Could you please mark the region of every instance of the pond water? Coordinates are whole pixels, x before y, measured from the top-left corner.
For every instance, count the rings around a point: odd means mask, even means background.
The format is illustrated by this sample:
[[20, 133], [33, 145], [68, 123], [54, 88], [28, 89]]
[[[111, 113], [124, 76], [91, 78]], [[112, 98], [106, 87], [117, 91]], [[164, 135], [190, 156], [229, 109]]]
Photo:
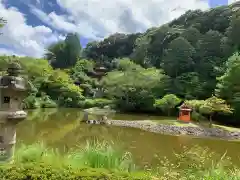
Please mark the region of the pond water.
[[[157, 162], [157, 156], [162, 157], [166, 156], [169, 159], [174, 158], [174, 152], [179, 152], [183, 151], [183, 146], [191, 147], [197, 145], [210, 148], [213, 151], [219, 154], [223, 154], [226, 152], [232, 158], [233, 162], [239, 165], [240, 155], [239, 151], [240, 147], [240, 142], [226, 141], [214, 139], [205, 139], [187, 136], [174, 136], [157, 134], [140, 130], [140, 129], [108, 126], [81, 124], [79, 122], [83, 116], [83, 112], [77, 109], [44, 109], [42, 110], [37, 110], [29, 111], [28, 119], [19, 124], [17, 130], [17, 145], [22, 143], [27, 144], [31, 144], [37, 142], [44, 142], [50, 147], [59, 148], [60, 151], [65, 151], [69, 149], [76, 148], [85, 144], [87, 140], [95, 140], [112, 142], [125, 151], [129, 151], [132, 153], [135, 160], [139, 165], [156, 164]], [[151, 119], [160, 120], [163, 118], [154, 116], [140, 115], [116, 114], [112, 119], [137, 120]]]

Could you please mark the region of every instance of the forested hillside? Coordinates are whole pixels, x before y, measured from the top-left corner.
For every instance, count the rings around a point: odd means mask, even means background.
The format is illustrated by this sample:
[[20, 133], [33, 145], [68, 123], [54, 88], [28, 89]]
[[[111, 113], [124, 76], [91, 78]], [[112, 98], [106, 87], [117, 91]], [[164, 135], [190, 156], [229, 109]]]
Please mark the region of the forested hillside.
[[216, 86], [216, 77], [221, 76], [225, 70], [224, 65], [228, 58], [237, 50], [240, 43], [239, 36], [239, 21], [237, 9], [232, 6], [223, 6], [204, 12], [199, 10], [193, 11], [189, 11], [177, 19], [163, 26], [149, 29], [144, 34], [130, 34], [132, 35], [117, 34], [113, 35], [101, 42], [89, 43], [84, 51], [87, 58], [96, 59], [100, 59], [107, 62], [112, 61], [116, 58], [128, 57], [136, 63], [141, 65], [146, 68], [150, 67], [154, 67], [162, 69], [172, 79], [171, 92], [182, 97], [202, 99], [206, 98], [212, 95]]
[[[239, 2], [229, 6], [221, 6], [204, 12], [200, 10], [188, 11], [180, 17], [159, 27], [150, 28], [145, 33], [129, 34], [116, 33], [99, 42], [91, 42], [87, 44], [86, 48], [82, 49], [77, 34], [69, 34], [64, 41], [59, 42], [50, 46], [44, 58], [48, 60], [50, 64], [45, 60], [36, 60], [28, 58], [17, 58], [27, 72], [28, 78], [33, 84], [33, 89], [26, 101], [27, 107], [48, 106], [42, 105], [35, 99], [40, 99], [49, 104], [70, 107], [86, 107], [110, 105], [123, 111], [159, 113], [169, 115], [175, 112], [176, 108], [182, 101], [189, 100], [197, 120], [212, 115], [218, 120], [240, 124], [240, 53], [240, 17]], [[93, 75], [96, 67], [103, 66], [108, 69], [106, 75], [99, 81]], [[4, 64], [8, 61], [6, 57], [1, 57], [0, 62]]]

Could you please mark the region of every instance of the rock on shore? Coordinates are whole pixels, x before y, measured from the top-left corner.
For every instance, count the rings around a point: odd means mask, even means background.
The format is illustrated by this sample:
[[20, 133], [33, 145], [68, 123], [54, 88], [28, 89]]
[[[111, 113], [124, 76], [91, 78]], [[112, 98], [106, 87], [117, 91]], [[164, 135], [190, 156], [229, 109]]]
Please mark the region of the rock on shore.
[[145, 121], [135, 121], [115, 120], [108, 121], [111, 125], [127, 127], [139, 128], [150, 132], [166, 134], [177, 135], [189, 135], [201, 137], [214, 137], [229, 140], [240, 140], [240, 132], [231, 132], [223, 129], [217, 128], [194, 127], [188, 126], [180, 126], [161, 124], [156, 124], [151, 122]]

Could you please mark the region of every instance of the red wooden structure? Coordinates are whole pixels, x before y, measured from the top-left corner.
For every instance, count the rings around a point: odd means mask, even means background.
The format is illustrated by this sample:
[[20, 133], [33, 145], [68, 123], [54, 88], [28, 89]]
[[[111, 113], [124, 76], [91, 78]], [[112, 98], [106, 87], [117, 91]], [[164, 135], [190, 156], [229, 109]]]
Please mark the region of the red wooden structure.
[[192, 109], [188, 106], [186, 104], [182, 104], [179, 108], [179, 115], [178, 120], [185, 122], [190, 122], [191, 120], [191, 113]]

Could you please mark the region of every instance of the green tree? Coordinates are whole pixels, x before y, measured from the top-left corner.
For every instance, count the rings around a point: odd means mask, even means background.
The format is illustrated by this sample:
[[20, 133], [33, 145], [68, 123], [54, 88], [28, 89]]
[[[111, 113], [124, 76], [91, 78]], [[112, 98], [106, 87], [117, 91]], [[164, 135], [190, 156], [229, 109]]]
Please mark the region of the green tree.
[[195, 50], [193, 46], [185, 39], [181, 37], [179, 37], [171, 42], [169, 45], [165, 55], [163, 58], [162, 63], [162, 65], [161, 65], [166, 74], [173, 78], [178, 76], [183, 73], [189, 72], [191, 69], [193, 65], [193, 55], [195, 54]]
[[94, 65], [95, 65], [93, 61], [85, 59], [79, 59], [76, 63], [74, 67], [73, 67], [71, 71], [74, 73], [82, 72], [86, 73], [90, 71], [93, 71]]
[[239, 79], [240, 75], [240, 55], [239, 53], [235, 53], [234, 55], [229, 58], [226, 64], [226, 70], [224, 74], [220, 77], [218, 78], [219, 82], [218, 82], [216, 90], [216, 94], [220, 97], [224, 99], [229, 103], [231, 104], [231, 105], [235, 110], [234, 109], [234, 114], [238, 116], [236, 117], [240, 117], [240, 112], [239, 114], [240, 106], [239, 96], [240, 92], [240, 83]]
[[68, 68], [74, 66], [78, 59], [80, 55], [81, 49], [80, 41], [78, 36], [79, 35], [70, 33], [70, 34], [67, 35], [65, 40], [64, 41], [60, 41], [56, 43], [51, 45], [47, 48], [47, 52], [45, 53], [45, 57], [50, 63], [54, 68], [62, 68], [60, 69]]
[[136, 64], [131, 60], [128, 58], [123, 58], [121, 59], [116, 59], [116, 60], [118, 63], [117, 69], [120, 71], [128, 71], [139, 70], [143, 69], [140, 65]]
[[206, 82], [202, 81], [199, 77], [199, 74], [196, 72], [191, 72], [187, 73], [184, 73], [172, 80], [172, 86], [171, 91], [175, 94], [186, 99], [200, 99], [204, 97], [205, 96], [205, 92], [204, 88], [203, 88]]
[[240, 26], [240, 13], [238, 12], [232, 16], [231, 19], [230, 25], [227, 31], [228, 36], [230, 40], [234, 43], [235, 46], [236, 44], [237, 49], [240, 50], [240, 42], [239, 38]]
[[37, 59], [29, 57], [0, 57], [0, 63], [2, 67], [6, 67], [6, 64], [11, 60], [17, 61], [21, 66], [23, 70], [23, 77], [29, 81], [29, 85], [31, 85], [30, 90], [28, 96], [24, 101], [24, 108], [50, 107], [56, 107], [57, 105], [71, 107], [79, 107], [81, 102], [85, 99], [82, 94], [82, 89], [74, 84], [73, 81], [67, 73], [62, 70], [54, 70], [48, 62], [47, 60], [43, 59]]
[[196, 47], [196, 45], [198, 41], [201, 37], [202, 35], [199, 30], [193, 27], [190, 27], [186, 29], [181, 35], [181, 36], [187, 40], [193, 47]]
[[114, 99], [118, 107], [123, 110], [130, 111], [152, 111], [154, 110], [153, 106], [154, 100], [158, 95], [161, 96], [165, 93], [165, 86], [166, 76], [162, 74], [162, 72], [154, 68], [150, 69], [144, 69], [132, 71], [117, 71], [109, 72], [107, 76], [103, 78], [101, 84], [104, 90], [105, 96], [110, 99]]
[[201, 58], [198, 64], [199, 70], [205, 69], [210, 72], [213, 72], [213, 67], [216, 65], [222, 65], [221, 62], [222, 53], [221, 48], [221, 44], [222, 34], [217, 31], [214, 31], [210, 30], [199, 39], [197, 45], [198, 56]]
[[164, 98], [158, 99], [156, 100], [154, 106], [157, 108], [159, 108], [165, 113], [169, 116], [170, 116], [172, 111], [181, 101], [181, 99], [179, 99], [176, 95], [172, 94], [168, 94], [163, 97]]
[[200, 80], [207, 83], [204, 83], [205, 95], [206, 98], [211, 96], [214, 92], [215, 86], [216, 88], [216, 82], [217, 84], [216, 78], [219, 74], [219, 68], [223, 66], [225, 60], [223, 57], [223, 52], [221, 47], [222, 39], [222, 34], [217, 31], [213, 31], [211, 30], [202, 36], [202, 37], [197, 43], [197, 54], [195, 58], [195, 71], [199, 73]]
[[184, 101], [184, 104], [188, 106], [194, 111], [199, 112], [200, 107], [203, 105], [204, 101], [205, 100], [188, 100]]
[[74, 84], [72, 80], [67, 73], [64, 72], [60, 70], [54, 70], [47, 80], [42, 83], [40, 90], [43, 91], [53, 99], [53, 100], [58, 102], [60, 106], [69, 107], [80, 107], [80, 102], [84, 100], [85, 99], [82, 93], [83, 90], [79, 87]]
[[64, 41], [60, 41], [54, 44], [51, 44], [48, 48], [46, 54], [45, 53], [44, 58], [46, 58], [52, 66], [52, 67], [57, 68], [64, 68], [68, 66], [67, 57], [68, 59], [66, 52], [66, 45]]
[[148, 66], [149, 62], [150, 64], [152, 63], [148, 61], [146, 57], [148, 53], [148, 48], [150, 40], [150, 38], [146, 35], [145, 34], [140, 36], [136, 39], [135, 43], [136, 45], [136, 46], [133, 51], [131, 55], [131, 57], [134, 61], [136, 64], [140, 64], [142, 66]]
[[153, 66], [160, 69], [160, 65], [164, 51], [164, 50], [171, 41], [179, 36], [181, 32], [181, 29], [177, 28], [172, 28], [167, 25], [164, 25], [158, 28], [152, 28], [147, 31], [142, 35], [137, 38], [136, 42], [136, 46], [133, 53], [131, 57], [134, 61], [135, 62], [145, 67], [151, 67]]
[[218, 98], [214, 96], [211, 97], [207, 99], [206, 99], [202, 105], [200, 105], [199, 110], [200, 113], [203, 114], [209, 115], [209, 127], [212, 127], [212, 116], [216, 113], [220, 113], [227, 114], [232, 113], [232, 110], [229, 105], [226, 104], [225, 100]]
[[77, 33], [70, 33], [68, 34], [67, 35], [65, 40], [66, 46], [66, 51], [68, 59], [68, 66], [71, 67], [75, 65], [77, 61], [80, 56], [81, 50], [82, 48], [80, 42], [79, 35], [78, 37]]
[[136, 39], [139, 35], [139, 33], [135, 34], [130, 34], [116, 33], [112, 35], [111, 35], [103, 40], [104, 41], [96, 42], [97, 41], [88, 43], [83, 52], [85, 58], [93, 59], [97, 61], [99, 60], [99, 58], [103, 56], [106, 60], [111, 60], [115, 58], [120, 58], [129, 56], [133, 51], [135, 45], [135, 41]]
[[76, 84], [83, 89], [83, 92], [84, 96], [92, 96], [94, 93], [94, 86], [96, 85], [96, 81], [92, 78], [88, 76], [89, 71], [90, 72], [93, 72], [93, 69], [95, 64], [93, 61], [85, 59], [81, 59], [79, 60], [78, 60], [74, 67], [71, 69], [70, 74], [70, 75], [74, 82]]

